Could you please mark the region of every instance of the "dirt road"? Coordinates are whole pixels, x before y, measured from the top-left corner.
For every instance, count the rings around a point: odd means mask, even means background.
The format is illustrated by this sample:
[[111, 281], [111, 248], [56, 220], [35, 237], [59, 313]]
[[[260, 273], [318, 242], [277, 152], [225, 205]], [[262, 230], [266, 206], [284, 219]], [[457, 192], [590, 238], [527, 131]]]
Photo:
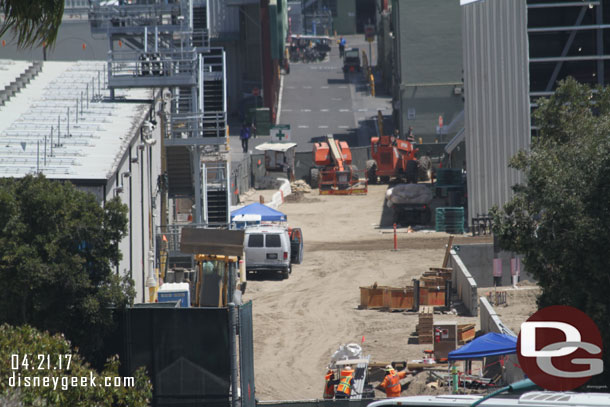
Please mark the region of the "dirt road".
[[[360, 298], [359, 287], [373, 284], [397, 286], [406, 286], [430, 267], [440, 267], [448, 234], [432, 232], [405, 233], [405, 229], [400, 230], [398, 241], [399, 251], [392, 251], [393, 236], [390, 230], [378, 228], [382, 213], [386, 187], [372, 185], [367, 196], [320, 196], [314, 191], [299, 202], [283, 204], [279, 209], [288, 215], [289, 225], [303, 228], [305, 243], [304, 264], [294, 266], [290, 278], [283, 281], [273, 276], [259, 276], [249, 280], [245, 299], [253, 299], [256, 393], [258, 400], [320, 399], [324, 383], [323, 376], [331, 355], [340, 345], [354, 342], [363, 345], [363, 355], [370, 355], [373, 361], [396, 361], [422, 358], [422, 350], [431, 346], [408, 343], [419, 317], [413, 313], [394, 313], [358, 309]], [[457, 317], [453, 315], [435, 315], [435, 321], [449, 320], [461, 323], [478, 323], [478, 318]], [[465, 237], [457, 237], [455, 243], [479, 243], [489, 239]]]

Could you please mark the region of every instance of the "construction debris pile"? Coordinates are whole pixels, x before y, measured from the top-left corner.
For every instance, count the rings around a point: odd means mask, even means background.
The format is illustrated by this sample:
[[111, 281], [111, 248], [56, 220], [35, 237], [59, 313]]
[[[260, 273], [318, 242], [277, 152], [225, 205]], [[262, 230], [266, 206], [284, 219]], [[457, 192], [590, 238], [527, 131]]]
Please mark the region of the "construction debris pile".
[[301, 192], [306, 193], [310, 193], [312, 189], [304, 180], [297, 180], [290, 183], [292, 193]]

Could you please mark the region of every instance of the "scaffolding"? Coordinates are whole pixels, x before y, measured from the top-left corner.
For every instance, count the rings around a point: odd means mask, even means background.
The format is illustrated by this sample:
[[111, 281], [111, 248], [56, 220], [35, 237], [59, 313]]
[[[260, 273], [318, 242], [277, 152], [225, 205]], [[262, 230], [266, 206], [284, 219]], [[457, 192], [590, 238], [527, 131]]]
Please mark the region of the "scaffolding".
[[[230, 198], [228, 185], [229, 161], [227, 157], [228, 147], [228, 136], [226, 106], [226, 84], [225, 53], [222, 48], [211, 47], [209, 43], [206, 4], [192, 0], [136, 0], [112, 2], [101, 0], [93, 0], [89, 10], [89, 18], [92, 34], [105, 34], [110, 42], [107, 65], [107, 85], [113, 98], [116, 89], [127, 88], [156, 88], [161, 90], [164, 132], [163, 147], [167, 162], [162, 164], [168, 176], [167, 190], [169, 197], [192, 196], [195, 202], [193, 224], [205, 227], [208, 223], [208, 219], [213, 218], [215, 223], [228, 225]], [[222, 195], [216, 185], [208, 185], [205, 161], [213, 156], [214, 165], [222, 167], [223, 182]], [[218, 210], [213, 214], [208, 213], [209, 208], [224, 207], [222, 219], [218, 217]], [[214, 195], [213, 206], [207, 199]]]

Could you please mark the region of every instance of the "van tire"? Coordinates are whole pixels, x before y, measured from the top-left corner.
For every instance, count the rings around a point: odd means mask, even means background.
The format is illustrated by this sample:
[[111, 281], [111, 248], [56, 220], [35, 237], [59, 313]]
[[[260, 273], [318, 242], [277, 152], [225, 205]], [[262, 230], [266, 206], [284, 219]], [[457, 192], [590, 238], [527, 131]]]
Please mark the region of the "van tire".
[[287, 266], [289, 267], [285, 269], [282, 272], [282, 277], [284, 280], [288, 279], [290, 274], [291, 274], [291, 266]]

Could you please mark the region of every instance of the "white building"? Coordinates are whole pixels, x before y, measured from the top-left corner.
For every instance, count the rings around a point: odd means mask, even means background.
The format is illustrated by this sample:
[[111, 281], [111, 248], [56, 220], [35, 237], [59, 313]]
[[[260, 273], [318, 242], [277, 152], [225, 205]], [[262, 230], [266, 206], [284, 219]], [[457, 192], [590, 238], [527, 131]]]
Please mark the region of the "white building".
[[158, 223], [160, 202], [157, 180], [161, 170], [160, 155], [160, 128], [149, 125], [157, 119], [152, 89], [133, 89], [115, 92], [116, 100], [110, 100], [105, 84], [106, 63], [101, 61], [55, 62], [35, 62], [0, 60], [0, 177], [19, 177], [40, 172], [50, 179], [68, 180], [82, 190], [93, 193], [101, 205], [116, 195], [129, 207], [128, 234], [119, 245], [123, 256], [116, 272], [133, 277], [137, 291], [136, 302], [147, 301], [146, 278], [153, 269], [154, 227]]

